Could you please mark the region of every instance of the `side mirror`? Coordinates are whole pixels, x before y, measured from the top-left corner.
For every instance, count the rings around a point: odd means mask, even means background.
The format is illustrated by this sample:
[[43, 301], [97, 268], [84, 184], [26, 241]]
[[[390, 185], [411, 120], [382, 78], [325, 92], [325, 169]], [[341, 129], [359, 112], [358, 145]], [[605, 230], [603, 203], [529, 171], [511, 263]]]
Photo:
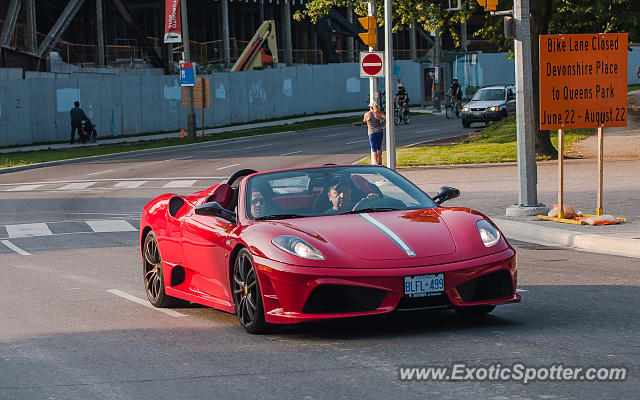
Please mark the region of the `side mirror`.
[[216, 216], [224, 219], [233, 223], [236, 223], [236, 217], [233, 212], [222, 207], [219, 203], [215, 202], [209, 202], [198, 206], [195, 209], [195, 214], [202, 215]]
[[456, 198], [460, 196], [460, 191], [455, 188], [446, 186], [442, 186], [439, 191], [437, 195], [433, 197], [434, 202], [439, 205], [448, 200]]

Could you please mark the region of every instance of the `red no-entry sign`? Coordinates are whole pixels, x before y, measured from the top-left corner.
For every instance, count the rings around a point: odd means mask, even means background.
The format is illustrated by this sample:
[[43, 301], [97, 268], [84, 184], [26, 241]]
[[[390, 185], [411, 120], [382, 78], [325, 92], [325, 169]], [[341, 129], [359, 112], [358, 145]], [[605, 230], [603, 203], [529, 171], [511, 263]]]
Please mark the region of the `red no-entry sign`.
[[378, 77], [384, 77], [383, 64], [384, 52], [360, 52], [360, 74], [361, 78]]

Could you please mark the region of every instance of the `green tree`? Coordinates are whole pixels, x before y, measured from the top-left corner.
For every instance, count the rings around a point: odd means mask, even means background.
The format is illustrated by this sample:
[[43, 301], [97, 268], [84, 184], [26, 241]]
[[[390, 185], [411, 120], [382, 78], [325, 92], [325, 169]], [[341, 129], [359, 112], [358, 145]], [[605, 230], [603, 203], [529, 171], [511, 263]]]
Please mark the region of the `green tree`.
[[[549, 131], [539, 131], [539, 92], [538, 37], [542, 34], [573, 33], [628, 32], [630, 41], [640, 41], [640, 0], [530, 0], [531, 24], [533, 89], [536, 137], [536, 154], [544, 156], [557, 157], [557, 152], [550, 140]], [[439, 27], [443, 35], [449, 34], [459, 44], [459, 35], [457, 27], [471, 16], [472, 11], [478, 11], [480, 7], [475, 0], [462, 0], [465, 5], [462, 10], [449, 12], [444, 10], [440, 1], [428, 2], [417, 0], [393, 0], [393, 31], [406, 28], [413, 19], [427, 31], [433, 31]], [[294, 17], [299, 20], [306, 17], [314, 21], [327, 14], [332, 7], [351, 7], [357, 15], [367, 15], [367, 3], [351, 0], [313, 0], [306, 4], [305, 11], [298, 11]], [[485, 12], [486, 23], [474, 36], [492, 40], [502, 51], [513, 51], [513, 40], [504, 39], [503, 28], [503, 17], [495, 17]], [[500, 0], [498, 7], [501, 10], [513, 9], [513, 0]], [[376, 1], [377, 15], [384, 15], [383, 0]], [[383, 25], [383, 19], [378, 17], [378, 24]]]

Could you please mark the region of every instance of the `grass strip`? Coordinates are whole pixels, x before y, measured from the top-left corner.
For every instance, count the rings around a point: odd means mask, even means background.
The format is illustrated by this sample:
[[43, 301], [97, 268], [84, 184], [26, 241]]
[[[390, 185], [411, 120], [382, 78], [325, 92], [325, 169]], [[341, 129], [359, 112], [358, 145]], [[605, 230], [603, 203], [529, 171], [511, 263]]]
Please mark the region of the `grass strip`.
[[[397, 149], [397, 167], [404, 167], [438, 165], [452, 165], [490, 163], [511, 162], [517, 161], [517, 145], [515, 116], [511, 116], [483, 130], [479, 136], [461, 138], [458, 144], [452, 145], [413, 147], [402, 147]], [[582, 140], [594, 132], [593, 128], [565, 131], [565, 146], [568, 150], [574, 144]], [[557, 147], [557, 131], [551, 131], [551, 142]], [[370, 158], [360, 162], [364, 164], [370, 163]], [[550, 159], [547, 157], [538, 157], [538, 160]]]
[[640, 84], [638, 85], [629, 85], [628, 88], [628, 92], [635, 91], [635, 90], [639, 90], [640, 88]]
[[0, 168], [4, 168], [29, 164], [78, 158], [92, 156], [114, 154], [131, 151], [159, 148], [195, 143], [207, 142], [226, 139], [261, 135], [284, 132], [297, 131], [351, 124], [362, 120], [361, 116], [347, 117], [305, 121], [291, 124], [235, 131], [222, 132], [206, 136], [199, 136], [194, 139], [181, 139], [177, 138], [150, 140], [143, 140], [135, 142], [92, 146], [77, 145], [78, 147], [63, 149], [53, 149], [34, 151], [0, 154]]

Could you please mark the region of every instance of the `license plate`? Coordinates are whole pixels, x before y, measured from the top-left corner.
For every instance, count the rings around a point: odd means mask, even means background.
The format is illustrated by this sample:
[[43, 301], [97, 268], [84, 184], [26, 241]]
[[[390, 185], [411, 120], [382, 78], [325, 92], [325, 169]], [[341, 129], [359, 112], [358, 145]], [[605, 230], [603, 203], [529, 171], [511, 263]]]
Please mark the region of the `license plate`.
[[473, 117], [478, 118], [482, 117], [482, 113], [473, 113]]
[[421, 297], [435, 295], [442, 293], [444, 290], [444, 274], [432, 274], [409, 276], [404, 277], [404, 294], [410, 297]]

